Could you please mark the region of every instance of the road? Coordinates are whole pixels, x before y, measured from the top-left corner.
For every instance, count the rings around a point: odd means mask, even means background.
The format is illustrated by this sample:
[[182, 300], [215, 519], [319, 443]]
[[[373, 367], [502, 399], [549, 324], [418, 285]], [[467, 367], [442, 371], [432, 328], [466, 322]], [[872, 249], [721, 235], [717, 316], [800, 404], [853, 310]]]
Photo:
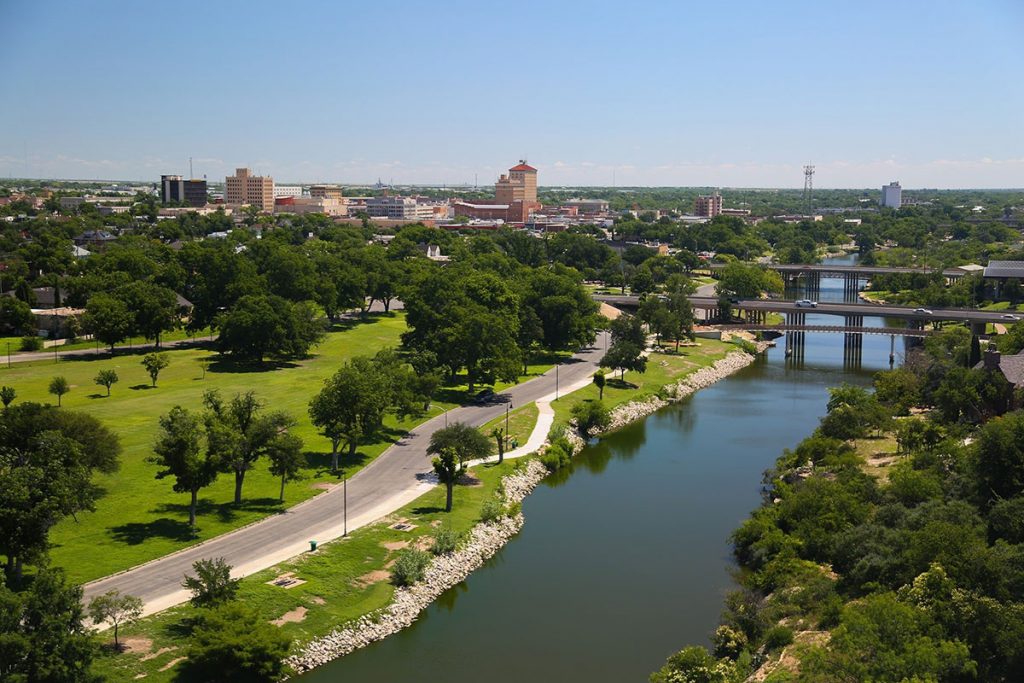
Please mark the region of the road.
[[272, 517], [121, 573], [92, 582], [84, 587], [86, 599], [113, 589], [140, 597], [145, 604], [145, 614], [153, 613], [187, 600], [189, 594], [181, 588], [181, 580], [197, 559], [224, 557], [235, 569], [234, 576], [248, 575], [307, 551], [309, 540], [326, 541], [341, 535], [346, 496], [349, 531], [374, 521], [410, 502], [433, 486], [432, 467], [426, 450], [431, 434], [450, 423], [462, 422], [478, 426], [504, 414], [509, 403], [514, 407], [526, 405], [555, 391], [581, 381], [594, 372], [607, 344], [607, 334], [602, 332], [595, 346], [583, 350], [567, 362], [538, 377], [500, 392], [488, 405], [472, 405], [455, 408], [420, 425], [351, 478], [346, 487], [339, 486]]

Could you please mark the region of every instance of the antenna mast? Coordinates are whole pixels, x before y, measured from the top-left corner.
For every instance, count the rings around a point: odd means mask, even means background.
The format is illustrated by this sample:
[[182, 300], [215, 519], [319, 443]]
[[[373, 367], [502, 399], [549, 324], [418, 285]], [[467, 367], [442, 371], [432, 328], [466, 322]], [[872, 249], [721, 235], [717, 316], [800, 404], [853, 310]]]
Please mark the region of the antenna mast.
[[808, 164], [803, 167], [804, 176], [803, 202], [806, 215], [811, 215], [812, 210], [813, 176], [815, 172], [815, 165]]

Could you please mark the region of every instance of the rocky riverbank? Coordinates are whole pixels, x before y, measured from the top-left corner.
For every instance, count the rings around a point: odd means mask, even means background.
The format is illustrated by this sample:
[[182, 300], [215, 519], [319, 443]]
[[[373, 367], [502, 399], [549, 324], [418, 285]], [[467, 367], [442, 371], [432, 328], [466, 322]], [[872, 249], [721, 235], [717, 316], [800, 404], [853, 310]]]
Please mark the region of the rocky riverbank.
[[[479, 524], [474, 527], [467, 542], [456, 552], [434, 558], [427, 569], [423, 580], [410, 587], [397, 588], [392, 602], [385, 608], [364, 616], [345, 627], [307, 644], [300, 653], [289, 658], [286, 663], [297, 673], [302, 673], [391, 635], [412, 624], [423, 610], [445, 591], [459, 583], [491, 557], [521, 529], [524, 522], [522, 514], [518, 513], [492, 522]], [[510, 504], [521, 502], [547, 474], [546, 468], [536, 459], [527, 461], [524, 467], [502, 479], [505, 501]]]

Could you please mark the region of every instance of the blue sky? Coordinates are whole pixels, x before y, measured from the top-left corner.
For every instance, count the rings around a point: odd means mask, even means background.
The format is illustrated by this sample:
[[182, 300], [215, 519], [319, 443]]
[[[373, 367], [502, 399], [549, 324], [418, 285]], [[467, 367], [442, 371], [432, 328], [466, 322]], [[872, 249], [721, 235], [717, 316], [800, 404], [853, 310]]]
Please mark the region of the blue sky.
[[876, 187], [895, 179], [907, 187], [1024, 187], [1024, 3], [1020, 0], [847, 2], [823, 1], [506, 2], [264, 2], [260, 0], [149, 2], [0, 0], [0, 176], [155, 179], [162, 173], [187, 173], [190, 154], [197, 174], [216, 179], [243, 164], [283, 181], [428, 183], [488, 183], [522, 156], [539, 168], [541, 185], [667, 185], [801, 187], [803, 163], [814, 162], [819, 187]]

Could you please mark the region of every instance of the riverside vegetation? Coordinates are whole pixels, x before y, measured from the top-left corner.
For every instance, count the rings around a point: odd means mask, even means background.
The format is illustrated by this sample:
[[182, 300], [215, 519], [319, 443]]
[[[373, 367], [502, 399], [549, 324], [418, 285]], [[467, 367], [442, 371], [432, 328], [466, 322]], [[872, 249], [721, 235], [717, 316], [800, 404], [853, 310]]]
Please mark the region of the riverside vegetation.
[[791, 452], [784, 453], [765, 475], [764, 503], [733, 535], [741, 587], [729, 595], [711, 650], [691, 646], [672, 656], [651, 681], [893, 681], [1017, 681], [1024, 677], [1024, 542], [1020, 521], [1024, 510], [1024, 415], [1019, 395], [998, 370], [973, 369], [972, 338], [963, 328], [948, 328], [908, 356], [904, 367], [876, 374], [873, 392], [848, 386], [835, 387], [819, 429]]

